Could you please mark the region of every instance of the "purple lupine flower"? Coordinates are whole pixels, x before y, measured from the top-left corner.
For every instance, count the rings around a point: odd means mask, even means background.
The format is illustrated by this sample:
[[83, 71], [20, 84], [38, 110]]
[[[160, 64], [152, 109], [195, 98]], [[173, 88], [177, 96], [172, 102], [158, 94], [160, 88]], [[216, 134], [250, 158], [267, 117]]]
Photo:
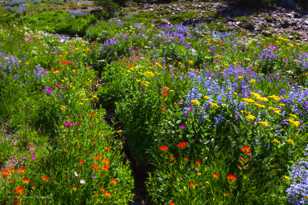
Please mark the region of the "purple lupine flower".
[[307, 144], [305, 149], [304, 156], [307, 157], [308, 155], [308, 144]]
[[35, 68], [34, 72], [35, 76], [39, 79], [40, 78], [48, 73], [48, 71], [41, 66], [40, 65], [36, 65]]
[[43, 90], [43, 92], [49, 95], [51, 95], [53, 91], [53, 88], [46, 86], [45, 86]]
[[270, 46], [268, 47], [263, 49], [260, 54], [259, 57], [259, 59], [264, 60], [262, 61], [275, 60], [277, 58], [277, 54], [274, 52], [278, 49], [277, 48], [276, 46]]
[[103, 45], [108, 47], [109, 46], [116, 45], [118, 42], [116, 38], [110, 38], [112, 39], [107, 39], [103, 44]]
[[242, 97], [245, 97], [243, 98], [248, 97], [250, 96], [250, 91], [249, 84], [245, 82], [247, 81], [243, 80], [241, 82], [241, 87]]
[[217, 39], [223, 40], [225, 38], [231, 35], [231, 33], [229, 32], [223, 32], [213, 31], [212, 34], [212, 38]]
[[164, 36], [167, 40], [171, 40], [172, 41], [177, 40], [181, 43], [184, 43], [185, 41], [186, 35], [183, 33], [172, 31], [166, 31], [165, 33], [164, 31]]
[[143, 28], [143, 24], [141, 23], [136, 23], [135, 22], [134, 27], [139, 30]]
[[187, 33], [187, 27], [182, 24], [179, 24], [175, 26], [175, 28], [176, 32], [183, 33]]
[[224, 117], [224, 116], [220, 114], [214, 117], [214, 121], [215, 125], [217, 125], [221, 123], [222, 121], [223, 123]]
[[173, 25], [171, 24], [163, 23], [165, 24], [161, 24], [158, 26], [159, 28], [168, 30], [173, 28]]
[[299, 62], [301, 66], [305, 69], [308, 69], [308, 52], [304, 52], [306, 53], [301, 54], [299, 58]]
[[18, 14], [22, 14], [26, 12], [26, 5], [24, 4], [20, 4], [17, 9], [16, 11]]
[[188, 71], [188, 77], [192, 79], [197, 77], [197, 75], [194, 71], [190, 71], [189, 73]]
[[203, 96], [202, 95], [199, 91], [198, 88], [194, 88], [196, 87], [192, 88], [187, 97], [188, 103], [192, 102], [190, 101], [194, 99], [199, 99]]
[[304, 197], [308, 196], [308, 162], [306, 161], [300, 161], [292, 167], [291, 175], [292, 181], [292, 183], [286, 191], [288, 196], [288, 201], [290, 204], [297, 205], [303, 205], [307, 204], [308, 200]]

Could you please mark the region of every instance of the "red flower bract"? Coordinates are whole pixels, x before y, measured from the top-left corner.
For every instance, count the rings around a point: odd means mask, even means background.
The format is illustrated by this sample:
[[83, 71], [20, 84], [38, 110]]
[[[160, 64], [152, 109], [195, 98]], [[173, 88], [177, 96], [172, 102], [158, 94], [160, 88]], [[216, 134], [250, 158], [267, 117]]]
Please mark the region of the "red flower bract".
[[79, 161], [80, 166], [81, 164], [82, 166], [85, 162], [85, 160], [81, 159]]
[[168, 151], [169, 149], [170, 148], [166, 145], [163, 145], [158, 148], [162, 151]]
[[49, 177], [45, 175], [43, 176], [41, 176], [41, 180], [45, 182], [48, 182], [49, 181]]
[[220, 173], [218, 172], [214, 172], [212, 173], [212, 177], [214, 180], [218, 180], [220, 177]]
[[188, 146], [188, 142], [186, 141], [183, 141], [179, 142], [176, 146], [180, 149], [184, 149]]
[[247, 145], [244, 145], [240, 150], [243, 154], [248, 155], [250, 155], [252, 151], [251, 147]]
[[166, 86], [165, 86], [161, 89], [161, 93], [163, 97], [168, 97], [169, 93], [169, 88]]
[[59, 63], [63, 65], [68, 65], [72, 64], [72, 61], [67, 60], [63, 60]]
[[234, 173], [230, 172], [227, 174], [227, 180], [230, 182], [235, 182], [237, 179], [237, 177]]
[[23, 186], [17, 186], [15, 189], [15, 193], [19, 195], [22, 195], [24, 193], [25, 189]]

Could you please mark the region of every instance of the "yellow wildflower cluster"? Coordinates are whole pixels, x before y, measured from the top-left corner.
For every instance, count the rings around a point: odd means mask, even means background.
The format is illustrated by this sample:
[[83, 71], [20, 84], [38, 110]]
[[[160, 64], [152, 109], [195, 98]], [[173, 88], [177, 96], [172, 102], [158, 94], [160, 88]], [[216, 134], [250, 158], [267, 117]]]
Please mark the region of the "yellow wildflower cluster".
[[199, 106], [201, 104], [199, 100], [196, 99], [192, 99], [191, 102], [191, 104], [195, 106]]
[[155, 73], [151, 71], [146, 71], [145, 73], [144, 71], [144, 76], [148, 78], [152, 78], [155, 77]]
[[291, 126], [295, 127], [299, 127], [300, 125], [300, 121], [296, 120], [292, 118], [289, 118], [288, 121]]
[[214, 102], [210, 102], [210, 104], [211, 108], [216, 109], [220, 106], [218, 104]]
[[261, 108], [265, 108], [266, 106], [262, 104], [258, 103], [254, 103], [256, 107]]
[[256, 80], [254, 79], [252, 79], [248, 82], [251, 82], [249, 83], [253, 85], [256, 84]]
[[282, 111], [278, 108], [273, 107], [269, 107], [269, 110], [275, 113], [276, 114], [280, 114], [281, 112]]
[[274, 101], [279, 102], [282, 98], [280, 96], [274, 95], [270, 95], [272, 96], [268, 96], [268, 98]]
[[293, 113], [289, 114], [290, 118], [298, 119], [299, 117], [295, 114], [291, 114]]
[[280, 141], [276, 138], [275, 137], [272, 141], [273, 144], [280, 144]]
[[271, 124], [267, 121], [259, 121], [258, 124], [264, 127], [269, 127], [270, 125]]
[[294, 145], [294, 139], [293, 141], [290, 137], [289, 140], [288, 138], [286, 142], [288, 143], [286, 144]]
[[245, 116], [246, 120], [253, 122], [251, 121], [255, 121], [256, 117], [255, 116], [251, 114], [248, 114]]
[[242, 101], [249, 104], [255, 103], [255, 100], [254, 100], [250, 98], [242, 98]]

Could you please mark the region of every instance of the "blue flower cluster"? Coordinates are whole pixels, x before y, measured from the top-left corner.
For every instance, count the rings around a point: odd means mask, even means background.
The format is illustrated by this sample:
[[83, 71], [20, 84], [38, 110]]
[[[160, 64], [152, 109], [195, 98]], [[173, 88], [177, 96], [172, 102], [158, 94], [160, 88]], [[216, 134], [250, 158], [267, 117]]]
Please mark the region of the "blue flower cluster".
[[[242, 102], [241, 98], [250, 98], [252, 91], [259, 93], [262, 97], [263, 93], [262, 90], [256, 90], [255, 84], [263, 82], [270, 83], [276, 83], [267, 80], [263, 75], [258, 75], [250, 68], [236, 67], [231, 65], [230, 67], [221, 72], [214, 73], [209, 71], [205, 71], [201, 73], [190, 71], [187, 75], [188, 79], [192, 81], [194, 86], [188, 93], [185, 101], [186, 107], [184, 108], [184, 112], [198, 110], [198, 114], [205, 112], [210, 108], [212, 103], [214, 102], [218, 105], [226, 105], [234, 111], [235, 116], [239, 116], [241, 110], [245, 109], [245, 103]], [[281, 97], [280, 102], [284, 104], [275, 107], [281, 111], [282, 123], [284, 119], [288, 126], [288, 114], [290, 113], [297, 114], [300, 118], [301, 123], [306, 120], [308, 109], [308, 89], [302, 87], [297, 85], [291, 85], [288, 91], [282, 89], [278, 95]], [[192, 105], [192, 100], [198, 100], [202, 98], [203, 95], [207, 98], [201, 106], [201, 110]], [[223, 116], [216, 116], [215, 120], [216, 124], [223, 120]]]
[[19, 67], [19, 61], [16, 56], [9, 55], [3, 52], [0, 52], [0, 70], [2, 70], [6, 73], [8, 73], [12, 72], [13, 69]]
[[290, 204], [297, 205], [304, 205], [308, 204], [308, 162], [306, 161], [301, 161], [299, 162], [293, 166], [291, 174], [292, 178], [292, 183], [288, 189], [286, 191], [288, 196], [288, 200]]
[[270, 46], [268, 47], [263, 49], [260, 54], [259, 56], [260, 60], [267, 61], [273, 60], [277, 59], [277, 54], [274, 52], [278, 49], [277, 48], [276, 46]]
[[299, 62], [300, 64], [303, 69], [308, 69], [308, 52], [304, 52], [306, 53], [301, 54], [299, 58]]
[[116, 45], [118, 42], [116, 38], [109, 38], [111, 39], [108, 39], [102, 44], [107, 47], [109, 46]]
[[186, 38], [189, 37], [189, 32], [187, 27], [182, 24], [173, 25], [171, 24], [163, 24], [159, 26], [162, 30], [160, 34], [164, 39], [170, 42], [178, 42], [188, 48], [192, 47], [191, 46], [190, 44], [186, 42]]

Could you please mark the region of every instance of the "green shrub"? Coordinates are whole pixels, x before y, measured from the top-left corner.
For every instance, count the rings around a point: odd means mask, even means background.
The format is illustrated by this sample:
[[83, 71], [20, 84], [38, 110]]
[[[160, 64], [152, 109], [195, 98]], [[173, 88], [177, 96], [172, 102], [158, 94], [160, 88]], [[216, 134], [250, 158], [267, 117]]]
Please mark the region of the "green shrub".
[[45, 31], [54, 33], [55, 31], [56, 33], [69, 34], [71, 35], [76, 34], [83, 35], [85, 32], [88, 26], [93, 23], [96, 19], [94, 15], [89, 15], [81, 17], [75, 17], [64, 11], [47, 11], [41, 13], [35, 14], [31, 16], [26, 16], [23, 18], [23, 22], [27, 25], [33, 29]]

